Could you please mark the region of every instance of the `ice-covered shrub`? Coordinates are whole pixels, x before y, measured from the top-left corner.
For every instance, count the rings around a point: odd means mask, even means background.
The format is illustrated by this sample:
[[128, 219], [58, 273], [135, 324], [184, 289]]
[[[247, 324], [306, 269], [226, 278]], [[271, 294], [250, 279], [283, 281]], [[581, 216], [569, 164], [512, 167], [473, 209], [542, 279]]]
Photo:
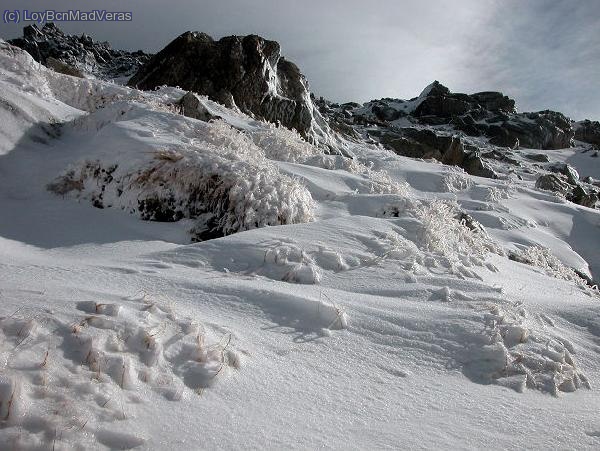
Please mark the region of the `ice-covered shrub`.
[[415, 216], [422, 223], [419, 232], [419, 240], [422, 246], [429, 251], [452, 257], [458, 258], [463, 255], [481, 257], [490, 252], [501, 253], [500, 249], [487, 235], [477, 228], [469, 228], [465, 222], [460, 220], [460, 210], [456, 204], [439, 200], [428, 202], [422, 202], [415, 210]]
[[280, 173], [274, 165], [259, 155], [248, 154], [242, 155], [229, 148], [218, 147], [206, 143], [201, 147], [167, 150], [155, 153], [145, 164], [132, 166], [87, 161], [70, 169], [49, 185], [49, 189], [60, 194], [70, 193], [87, 200], [97, 207], [118, 207], [139, 215], [142, 219], [164, 221], [176, 221], [183, 218], [196, 218], [199, 222], [192, 233], [199, 239], [230, 234], [235, 232], [264, 226], [306, 222], [312, 220], [313, 200], [307, 189], [298, 181]]
[[510, 259], [543, 269], [548, 274], [556, 278], [573, 282], [582, 287], [585, 287], [591, 283], [585, 279], [573, 269], [566, 266], [546, 248], [541, 246], [529, 246], [510, 254]]
[[264, 151], [265, 155], [268, 159], [290, 162], [298, 162], [303, 163], [308, 159], [315, 156], [321, 155], [322, 151], [315, 146], [307, 142], [294, 130], [268, 123], [262, 128], [253, 132], [252, 137], [253, 142]]
[[473, 186], [473, 181], [462, 169], [458, 168], [452, 168], [445, 172], [441, 181], [441, 187], [442, 191], [447, 192], [457, 192], [467, 190]]

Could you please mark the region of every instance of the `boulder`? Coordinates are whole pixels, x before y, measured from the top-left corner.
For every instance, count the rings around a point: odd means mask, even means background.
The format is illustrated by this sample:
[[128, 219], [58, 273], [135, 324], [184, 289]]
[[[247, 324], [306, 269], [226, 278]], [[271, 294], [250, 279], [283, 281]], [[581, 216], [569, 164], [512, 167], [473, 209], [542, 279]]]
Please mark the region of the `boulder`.
[[219, 116], [211, 114], [198, 96], [191, 92], [187, 92], [176, 104], [181, 108], [181, 112], [184, 116], [189, 117], [207, 122], [213, 119], [218, 119]]
[[455, 165], [460, 165], [464, 157], [464, 150], [462, 142], [458, 136], [453, 136], [439, 135], [432, 131], [427, 129], [405, 128], [399, 128], [392, 131], [385, 132], [380, 135], [380, 142], [400, 155], [409, 157], [426, 159], [433, 158], [448, 164]]
[[580, 205], [590, 208], [594, 208], [599, 199], [597, 194], [594, 192], [590, 192], [579, 185], [574, 188], [572, 194], [567, 198], [571, 201]]
[[462, 164], [463, 169], [468, 173], [475, 176], [490, 178], [498, 178], [497, 174], [490, 167], [487, 163], [483, 161], [479, 152], [473, 152], [466, 156]]
[[558, 173], [566, 176], [568, 182], [573, 185], [577, 185], [580, 179], [579, 174], [576, 169], [568, 164], [561, 163], [559, 164], [554, 164], [548, 168], [551, 172]]
[[571, 187], [564, 176], [560, 176], [556, 174], [545, 174], [538, 178], [535, 184], [536, 188], [548, 191], [551, 191], [563, 194], [566, 194], [570, 191]]

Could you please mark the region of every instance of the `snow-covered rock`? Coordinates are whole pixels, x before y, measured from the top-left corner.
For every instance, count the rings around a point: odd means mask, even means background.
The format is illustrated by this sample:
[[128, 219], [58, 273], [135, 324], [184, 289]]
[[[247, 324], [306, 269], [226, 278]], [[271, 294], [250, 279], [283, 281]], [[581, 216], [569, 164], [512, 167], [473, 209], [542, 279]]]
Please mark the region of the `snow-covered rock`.
[[26, 50], [35, 60], [59, 72], [81, 76], [85, 74], [101, 78], [120, 79], [130, 76], [152, 56], [142, 51], [131, 52], [113, 49], [108, 42], [97, 42], [87, 35], [76, 36], [64, 34], [54, 23], [47, 23], [40, 29], [35, 23], [24, 28], [23, 37], [10, 40], [11, 44]]

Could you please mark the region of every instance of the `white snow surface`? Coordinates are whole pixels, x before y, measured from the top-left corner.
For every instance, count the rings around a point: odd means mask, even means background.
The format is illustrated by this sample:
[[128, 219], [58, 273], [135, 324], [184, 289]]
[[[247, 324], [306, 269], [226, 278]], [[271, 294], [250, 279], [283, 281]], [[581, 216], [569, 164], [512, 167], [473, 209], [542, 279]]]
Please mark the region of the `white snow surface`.
[[[356, 160], [323, 153], [291, 132], [253, 119], [204, 99], [206, 109], [222, 119], [207, 123], [181, 116], [173, 103], [186, 93], [173, 87], [145, 93], [97, 80], [84, 80], [57, 74], [38, 65], [25, 53], [0, 41], [0, 382], [0, 448], [9, 450], [134, 449], [508, 449], [597, 449], [600, 445], [600, 313], [598, 292], [582, 283], [571, 268], [600, 279], [600, 213], [534, 188], [535, 179], [481, 179], [438, 163], [400, 157], [377, 147], [346, 143]], [[183, 201], [181, 220], [172, 222], [141, 221], [138, 202], [150, 194]], [[598, 160], [576, 148], [548, 152], [552, 161], [570, 163], [584, 176], [600, 177]], [[201, 226], [207, 214], [221, 218], [227, 237], [192, 244], [189, 230]], [[224, 196], [204, 187], [211, 176], [227, 181]], [[46, 188], [59, 180], [78, 186], [59, 195]], [[456, 218], [466, 212], [486, 230], [472, 230]], [[510, 252], [528, 256], [531, 266], [508, 259]], [[192, 205], [186, 195], [200, 188], [201, 202]]]

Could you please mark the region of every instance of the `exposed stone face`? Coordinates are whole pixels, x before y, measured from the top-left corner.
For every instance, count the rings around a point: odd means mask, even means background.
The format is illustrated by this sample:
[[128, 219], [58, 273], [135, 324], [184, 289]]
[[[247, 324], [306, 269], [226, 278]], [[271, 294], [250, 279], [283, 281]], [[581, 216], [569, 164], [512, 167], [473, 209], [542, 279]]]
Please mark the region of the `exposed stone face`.
[[578, 185], [573, 191], [569, 199], [573, 202], [586, 207], [590, 208], [594, 208], [599, 199], [597, 193], [589, 191]]
[[435, 159], [445, 164], [462, 167], [468, 174], [490, 178], [497, 178], [496, 174], [482, 159], [480, 154], [473, 150], [466, 150], [460, 137], [436, 134], [433, 130], [410, 128], [401, 128], [383, 132], [378, 137], [381, 143], [400, 155], [416, 158]]
[[446, 87], [436, 81], [426, 89], [425, 98], [416, 109], [413, 114], [417, 117], [430, 116], [435, 116], [444, 118], [460, 116], [476, 111], [481, 112], [478, 115], [485, 111], [497, 113], [501, 112], [506, 113], [515, 113], [515, 102], [511, 99], [499, 92], [494, 92], [490, 91], [477, 93], [469, 95], [460, 93], [453, 93]]
[[579, 174], [576, 169], [568, 164], [556, 164], [551, 166], [550, 166], [549, 170], [552, 172], [561, 174], [567, 177], [568, 183], [575, 185], [579, 183], [580, 179]]
[[219, 116], [214, 115], [208, 111], [197, 95], [191, 92], [187, 92], [179, 101], [178, 104], [181, 109], [181, 112], [184, 116], [189, 117], [207, 122], [213, 119], [219, 118]]
[[75, 76], [79, 76], [86, 73], [103, 78], [113, 78], [131, 75], [152, 56], [141, 51], [131, 52], [113, 49], [107, 42], [96, 42], [90, 37], [84, 34], [80, 36], [66, 35], [52, 23], [47, 23], [41, 29], [34, 24], [24, 28], [23, 37], [7, 41], [11, 44], [21, 48], [29, 53], [37, 61], [60, 72]]
[[559, 165], [548, 168], [555, 173], [541, 175], [536, 182], [536, 187], [544, 190], [556, 192], [564, 195], [566, 199], [577, 204], [590, 208], [594, 208], [600, 199], [600, 195], [595, 186], [591, 182], [594, 180], [587, 178], [580, 180], [576, 170], [568, 165]]
[[478, 102], [484, 109], [495, 112], [499, 112], [512, 113], [516, 112], [515, 105], [515, 101], [499, 92], [487, 91], [469, 95]]
[[483, 160], [478, 152], [474, 152], [466, 156], [466, 157], [462, 164], [463, 169], [468, 173], [472, 175], [489, 178], [497, 178], [497, 174], [489, 167], [487, 163], [483, 161]]
[[173, 41], [157, 54], [129, 80], [129, 85], [143, 89], [151, 89], [164, 84], [180, 87], [196, 93], [202, 94], [229, 107], [236, 107], [244, 112], [272, 122], [279, 122], [287, 127], [295, 129], [309, 139], [315, 116], [319, 114], [314, 108], [311, 100], [307, 81], [294, 63], [288, 61], [281, 56], [279, 43], [254, 35], [226, 37], [216, 41], [204, 33], [186, 32]]
[[596, 121], [585, 120], [577, 123], [575, 130], [575, 139], [598, 146], [600, 146], [600, 122]]
[[[574, 131], [570, 120], [561, 113], [547, 110], [534, 113], [527, 113], [522, 116], [518, 117], [518, 132], [513, 126], [512, 130], [517, 134], [521, 146], [526, 147], [544, 149], [558, 149], [570, 147], [574, 136]], [[533, 120], [536, 124], [530, 124], [526, 119]], [[510, 130], [512, 128], [506, 127]]]
[[467, 113], [472, 109], [472, 105], [467, 101], [454, 97], [443, 95], [437, 96], [428, 96], [417, 108], [414, 113], [416, 117], [427, 116], [435, 116], [444, 118], [448, 118], [454, 116], [459, 116]]

